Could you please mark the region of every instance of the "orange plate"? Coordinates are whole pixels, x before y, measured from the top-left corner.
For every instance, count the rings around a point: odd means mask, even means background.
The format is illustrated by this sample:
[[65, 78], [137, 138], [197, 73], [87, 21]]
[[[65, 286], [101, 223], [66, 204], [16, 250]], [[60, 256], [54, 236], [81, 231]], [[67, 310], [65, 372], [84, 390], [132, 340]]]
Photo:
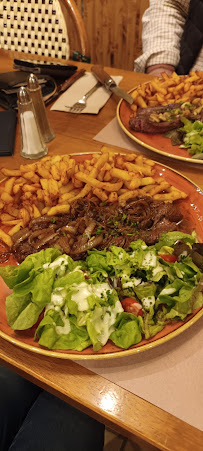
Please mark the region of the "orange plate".
[[[117, 106], [117, 119], [120, 126], [127, 135], [136, 142], [144, 147], [149, 149], [159, 154], [170, 157], [174, 159], [185, 161], [196, 164], [203, 164], [203, 160], [199, 159], [195, 159], [191, 157], [189, 153], [186, 149], [182, 149], [177, 146], [172, 146], [170, 139], [165, 137], [161, 134], [153, 134], [136, 132], [129, 128], [129, 121], [132, 111], [129, 105], [122, 99]], [[130, 89], [129, 94], [131, 94], [137, 89], [135, 88], [131, 90]]]
[[[5, 284], [0, 278], [0, 336], [6, 340], [20, 347], [42, 355], [66, 359], [70, 359], [84, 360], [103, 359], [119, 357], [141, 352], [159, 345], [178, 335], [197, 321], [203, 314], [203, 307], [189, 315], [185, 321], [179, 321], [166, 325], [165, 328], [154, 337], [148, 340], [144, 340], [127, 350], [122, 350], [109, 341], [100, 351], [95, 353], [91, 346], [81, 352], [67, 350], [67, 351], [54, 350], [54, 351], [42, 347], [33, 339], [36, 326], [26, 331], [13, 331], [7, 323], [5, 308], [5, 300], [7, 295], [11, 292]], [[182, 190], [188, 195], [187, 199], [179, 201], [179, 209], [183, 212], [185, 220], [185, 231], [190, 233], [195, 229], [199, 241], [203, 242], [203, 219], [202, 215], [203, 209], [203, 192], [194, 184], [189, 180], [181, 175], [177, 172], [170, 169], [169, 167], [156, 163], [156, 176], [162, 176], [170, 183], [177, 188]], [[80, 160], [83, 160], [84, 156], [79, 156]], [[8, 263], [13, 264], [12, 258]], [[85, 155], [86, 159], [91, 157]]]

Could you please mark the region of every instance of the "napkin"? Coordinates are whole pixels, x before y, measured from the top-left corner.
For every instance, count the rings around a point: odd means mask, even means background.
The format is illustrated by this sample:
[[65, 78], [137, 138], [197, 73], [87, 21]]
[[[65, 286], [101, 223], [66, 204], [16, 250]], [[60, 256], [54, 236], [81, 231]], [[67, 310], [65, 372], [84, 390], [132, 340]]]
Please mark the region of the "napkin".
[[[85, 75], [78, 80], [60, 96], [52, 106], [50, 110], [55, 110], [68, 112], [68, 107], [70, 107], [85, 95], [93, 86], [97, 84], [97, 81], [94, 75], [86, 71]], [[105, 86], [100, 86], [88, 99], [86, 108], [81, 113], [98, 114], [99, 110], [103, 107], [110, 97], [112, 92], [106, 90]], [[113, 78], [118, 85], [123, 77], [121, 76], [113, 76]]]

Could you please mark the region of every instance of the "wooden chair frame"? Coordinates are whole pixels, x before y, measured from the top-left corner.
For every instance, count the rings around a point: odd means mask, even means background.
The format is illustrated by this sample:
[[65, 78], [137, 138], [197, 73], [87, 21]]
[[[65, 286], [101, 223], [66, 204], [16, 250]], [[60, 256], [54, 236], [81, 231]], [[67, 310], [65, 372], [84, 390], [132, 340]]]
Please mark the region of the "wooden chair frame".
[[74, 0], [60, 0], [61, 7], [63, 11], [67, 26], [69, 39], [70, 49], [70, 56], [72, 56], [75, 51], [80, 51], [81, 54], [87, 57], [91, 56], [90, 55], [90, 48], [87, 34], [83, 19], [79, 10]]

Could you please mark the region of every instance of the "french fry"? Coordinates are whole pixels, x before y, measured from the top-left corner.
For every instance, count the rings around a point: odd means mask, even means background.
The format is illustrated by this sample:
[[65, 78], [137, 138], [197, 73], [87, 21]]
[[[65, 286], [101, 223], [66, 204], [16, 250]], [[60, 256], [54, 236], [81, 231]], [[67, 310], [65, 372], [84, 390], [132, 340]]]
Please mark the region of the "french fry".
[[51, 173], [54, 180], [58, 180], [59, 182], [60, 178], [60, 172], [58, 166], [55, 164], [54, 163], [51, 167]]
[[38, 162], [37, 169], [37, 173], [44, 179], [51, 179], [52, 177], [52, 176], [48, 170], [42, 165], [41, 166]]
[[96, 188], [100, 188], [105, 190], [108, 191], [118, 191], [121, 187], [123, 183], [122, 180], [120, 183], [120, 181], [115, 183], [101, 182], [91, 176], [87, 176], [87, 175], [80, 172], [79, 172], [75, 175], [76, 179], [77, 179], [86, 183]]
[[6, 207], [6, 212], [10, 215], [14, 217], [18, 217], [19, 213], [18, 209], [14, 207], [13, 206], [8, 204]]
[[50, 209], [51, 208], [47, 206], [43, 208], [42, 211], [42, 215], [46, 215], [47, 213]]
[[125, 187], [126, 186], [128, 190], [135, 190], [135, 189], [140, 187], [141, 183], [141, 180], [143, 180], [139, 177], [133, 177], [130, 181], [126, 181], [125, 183]]
[[8, 178], [5, 183], [4, 190], [4, 191], [10, 195], [12, 194], [13, 186], [16, 179], [15, 177], [10, 177], [12, 178]]
[[28, 172], [25, 172], [23, 175], [24, 178], [28, 180], [31, 180], [33, 184], [34, 183], [39, 183], [40, 177], [32, 171]]
[[102, 202], [104, 202], [108, 200], [108, 196], [103, 190], [99, 188], [95, 188], [94, 190], [93, 188], [93, 194], [97, 196]]
[[28, 192], [32, 193], [37, 191], [38, 190], [40, 186], [38, 185], [39, 186], [34, 185], [24, 184], [22, 186], [22, 191], [24, 192]]
[[48, 210], [47, 215], [49, 216], [61, 214], [65, 214], [69, 212], [70, 208], [70, 205], [68, 204], [66, 205], [58, 205], [53, 207]]
[[141, 174], [142, 175], [150, 176], [152, 174], [152, 170], [150, 166], [146, 165], [147, 166], [132, 163], [128, 162], [127, 162], [125, 163], [124, 164], [125, 168], [126, 168], [130, 171]]
[[43, 191], [44, 190], [48, 191], [48, 179], [44, 178], [41, 178], [40, 181]]
[[117, 178], [124, 181], [131, 181], [132, 177], [132, 173], [129, 172], [129, 171], [116, 168], [114, 168], [110, 170], [110, 174], [112, 178], [116, 177]]
[[72, 198], [76, 196], [76, 194], [74, 190], [72, 191], [71, 191], [67, 193], [62, 194], [59, 199], [59, 204], [65, 202], [69, 201]]
[[9, 194], [7, 192], [3, 192], [1, 195], [1, 199], [4, 203], [9, 204], [7, 203], [12, 203], [13, 201], [13, 197]]
[[33, 217], [36, 218], [41, 216], [41, 214], [39, 210], [35, 204], [33, 203], [32, 207], [33, 209]]
[[3, 221], [2, 219], [2, 224], [9, 226], [15, 225], [19, 223], [20, 221], [20, 219], [13, 219], [9, 220], [5, 220]]
[[2, 213], [1, 216], [1, 222], [3, 223], [5, 221], [14, 219], [14, 217], [7, 213]]
[[12, 170], [5, 168], [1, 168], [1, 170], [2, 174], [6, 176], [7, 177], [17, 177], [21, 175], [21, 171], [19, 170]]
[[116, 192], [111, 192], [108, 199], [108, 202], [116, 202], [118, 199], [118, 193]]
[[136, 190], [128, 191], [122, 194], [118, 197], [119, 204], [121, 205], [125, 205], [126, 201], [132, 198], [137, 196], [139, 194], [139, 190], [138, 189]]
[[70, 203], [71, 202], [77, 199], [82, 198], [88, 195], [91, 191], [91, 186], [87, 184], [86, 184], [80, 192], [81, 193], [79, 193], [75, 196], [70, 199]]
[[0, 240], [1, 240], [9, 247], [13, 246], [12, 245], [12, 240], [10, 236], [2, 230], [0, 228]]
[[52, 179], [49, 179], [48, 182], [48, 188], [49, 194], [51, 198], [57, 198], [59, 194], [58, 184], [56, 180]]
[[8, 235], [11, 237], [21, 229], [22, 226], [23, 228], [23, 221], [20, 221], [15, 225], [8, 231]]
[[156, 194], [157, 194], [163, 191], [168, 189], [170, 186], [168, 182], [164, 182], [164, 181], [162, 182], [158, 185], [153, 186], [150, 190], [149, 193], [153, 198]]
[[35, 172], [37, 167], [37, 163], [30, 163], [32, 164], [20, 165], [20, 169], [21, 173], [32, 171]]
[[24, 207], [20, 209], [19, 214], [19, 215], [23, 222], [23, 225], [24, 227], [29, 223], [30, 219], [30, 215], [28, 211], [25, 207]]

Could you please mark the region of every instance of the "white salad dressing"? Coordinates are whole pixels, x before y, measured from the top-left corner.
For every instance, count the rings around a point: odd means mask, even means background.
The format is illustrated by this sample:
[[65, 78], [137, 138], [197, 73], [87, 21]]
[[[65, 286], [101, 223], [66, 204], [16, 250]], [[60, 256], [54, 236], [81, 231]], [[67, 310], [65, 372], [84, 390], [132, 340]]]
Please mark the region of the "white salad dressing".
[[120, 301], [116, 301], [114, 308], [109, 309], [109, 307], [100, 307], [96, 308], [93, 314], [92, 321], [93, 324], [95, 329], [98, 334], [97, 338], [100, 343], [104, 346], [108, 340], [108, 339], [111, 334], [115, 329], [113, 325], [115, 323], [117, 314], [123, 312], [123, 309], [121, 304]]
[[43, 268], [52, 268], [57, 267], [63, 265], [68, 265], [68, 258], [66, 256], [62, 256], [58, 258], [51, 263], [47, 263], [43, 265]]
[[108, 283], [103, 283], [92, 285], [91, 285], [84, 281], [84, 282], [81, 283], [74, 286], [74, 283], [72, 286], [72, 290], [74, 287], [77, 291], [76, 292], [72, 292], [71, 297], [72, 300], [76, 302], [78, 306], [78, 310], [81, 311], [87, 310], [89, 309], [89, 305], [87, 300], [88, 296], [89, 296], [93, 294], [99, 297], [103, 296], [105, 300], [107, 297], [107, 291], [111, 293], [113, 291], [111, 287], [110, 287]]
[[51, 302], [46, 306], [45, 311], [45, 315], [48, 310], [54, 310], [59, 313], [59, 314], [64, 325], [62, 326], [57, 326], [55, 325], [56, 332], [59, 334], [68, 334], [70, 331], [70, 323], [68, 318], [66, 317], [68, 313], [68, 308], [66, 305], [64, 313], [61, 309], [65, 303], [65, 299], [67, 292], [64, 288], [55, 288], [51, 295]]
[[167, 287], [165, 288], [160, 292], [159, 296], [165, 295], [169, 295], [174, 293], [176, 290], [175, 288], [171, 287]]
[[132, 288], [138, 286], [142, 281], [142, 279], [140, 278], [136, 278], [134, 277], [130, 278], [127, 274], [123, 274], [122, 279], [122, 287], [125, 288]]
[[142, 298], [142, 300], [141, 301], [143, 306], [145, 310], [149, 310], [150, 308], [150, 307], [154, 306], [155, 302], [155, 296], [150, 296]]
[[155, 275], [163, 271], [163, 267], [158, 265], [159, 266], [157, 266], [153, 269], [152, 274], [153, 276], [157, 276]]
[[150, 252], [147, 252], [142, 262], [141, 267], [146, 268], [152, 267], [156, 267], [157, 263], [157, 257], [153, 251], [148, 251]]
[[[78, 309], [80, 311], [88, 310], [89, 306], [88, 304], [87, 297], [91, 295], [92, 294], [91, 285], [89, 285], [85, 282], [83, 282], [75, 286], [77, 290], [76, 292], [72, 292], [71, 297], [72, 300], [77, 303]], [[72, 289], [74, 286], [73, 284]]]
[[55, 326], [56, 332], [59, 334], [67, 334], [69, 333], [71, 328], [70, 327], [70, 323], [69, 319], [64, 316], [61, 310], [60, 309], [59, 313], [64, 325], [62, 326]]
[[55, 288], [51, 295], [51, 302], [48, 304], [47, 305], [45, 309], [45, 315], [47, 311], [51, 309], [58, 311], [59, 311], [64, 304], [67, 291], [63, 288], [58, 287], [60, 288]]

